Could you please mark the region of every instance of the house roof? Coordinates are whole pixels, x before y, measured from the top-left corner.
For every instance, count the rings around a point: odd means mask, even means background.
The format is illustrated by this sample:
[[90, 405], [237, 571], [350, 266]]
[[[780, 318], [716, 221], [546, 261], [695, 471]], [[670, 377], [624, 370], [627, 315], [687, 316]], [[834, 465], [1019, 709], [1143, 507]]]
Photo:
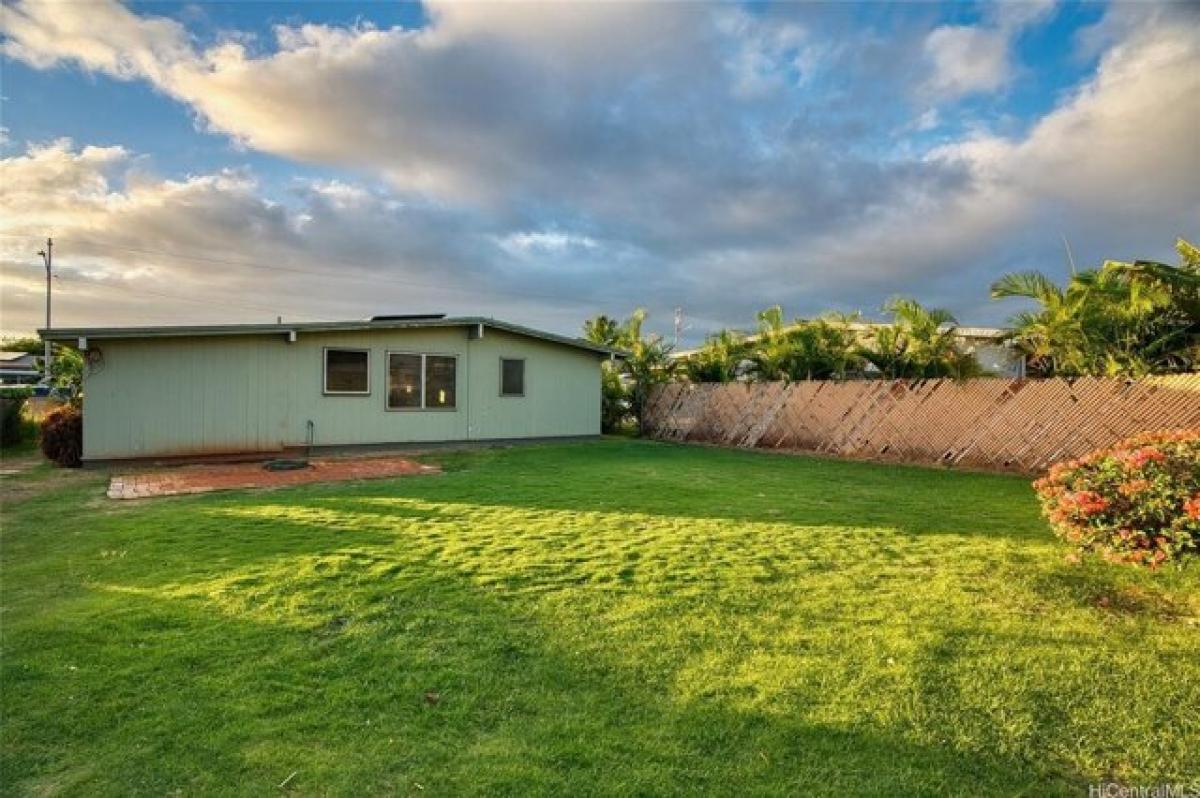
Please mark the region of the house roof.
[[0, 368], [15, 369], [25, 366], [32, 367], [36, 365], [37, 357], [27, 352], [15, 351], [0, 351]]
[[273, 335], [295, 333], [387, 330], [420, 328], [471, 327], [491, 328], [607, 355], [624, 356], [624, 352], [582, 339], [552, 333], [497, 319], [482, 317], [444, 317], [424, 316], [402, 317], [396, 316], [363, 320], [261, 324], [195, 325], [187, 326], [88, 327], [41, 329], [37, 331], [41, 339], [73, 344], [80, 339], [104, 340], [109, 339], [134, 339], [247, 335]]

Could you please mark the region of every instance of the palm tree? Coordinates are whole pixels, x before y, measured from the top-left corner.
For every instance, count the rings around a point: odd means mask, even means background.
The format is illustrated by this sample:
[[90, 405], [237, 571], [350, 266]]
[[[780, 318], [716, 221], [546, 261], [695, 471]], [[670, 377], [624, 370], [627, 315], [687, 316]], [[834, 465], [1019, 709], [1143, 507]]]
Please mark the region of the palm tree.
[[1008, 340], [1028, 358], [1030, 370], [1041, 375], [1081, 375], [1138, 376], [1156, 372], [1185, 370], [1200, 360], [1200, 250], [1182, 239], [1176, 243], [1182, 263], [1178, 268], [1152, 261], [1106, 261], [1101, 268], [1075, 272], [1063, 288], [1038, 271], [1006, 275], [991, 286], [992, 298], [1019, 297], [1033, 300], [1039, 308], [1014, 315]]
[[601, 314], [593, 319], [585, 321], [583, 327], [584, 337], [591, 342], [610, 347], [618, 348], [620, 344], [621, 328], [617, 321], [605, 315]]
[[624, 414], [626, 405], [637, 421], [640, 434], [646, 434], [645, 408], [652, 386], [668, 381], [672, 376], [674, 365], [670, 357], [671, 347], [658, 335], [644, 336], [642, 330], [647, 314], [645, 308], [637, 308], [625, 321], [619, 324], [607, 316], [599, 316], [584, 323], [584, 335], [591, 341], [624, 350], [625, 355], [615, 367], [621, 377], [615, 381], [610, 377], [605, 380], [603, 397], [606, 405], [603, 409], [604, 417], [614, 421]]
[[926, 308], [915, 300], [897, 296], [887, 302], [883, 309], [893, 316], [892, 324], [876, 328], [869, 334], [867, 344], [859, 349], [860, 355], [888, 378], [926, 378], [949, 377], [960, 379], [981, 374], [981, 368], [973, 355], [961, 349], [957, 335], [957, 320], [949, 311], [937, 308]]
[[709, 382], [728, 383], [736, 379], [738, 367], [746, 355], [746, 346], [742, 334], [729, 330], [722, 330], [715, 334], [708, 336], [700, 349], [682, 362], [682, 366], [687, 376], [691, 381], [701, 383]]
[[758, 335], [751, 358], [754, 364], [755, 379], [766, 381], [784, 380], [790, 378], [790, 367], [794, 352], [793, 342], [788, 334], [788, 327], [785, 323], [781, 306], [776, 305], [757, 313]]
[[792, 379], [843, 379], [853, 372], [861, 371], [864, 361], [858, 351], [858, 336], [851, 325], [858, 317], [831, 313], [813, 320], [800, 323], [791, 331], [792, 353], [789, 374]]
[[858, 338], [850, 324], [858, 317], [831, 313], [812, 320], [798, 320], [785, 324], [781, 306], [773, 306], [757, 313], [759, 330], [749, 356], [754, 365], [754, 378], [761, 381], [820, 379], [842, 379], [851, 373], [861, 370], [864, 362], [857, 348]]
[[1007, 337], [1026, 358], [1029, 371], [1040, 374], [1080, 374], [1086, 369], [1086, 343], [1081, 314], [1082, 294], [1064, 290], [1043, 274], [1033, 271], [1007, 274], [993, 283], [991, 289], [991, 298], [1023, 297], [1037, 302], [1042, 309], [1038, 312], [1020, 312], [1010, 319], [1011, 329]]
[[643, 323], [647, 317], [647, 310], [638, 307], [621, 326], [619, 340], [628, 352], [622, 363], [622, 369], [629, 381], [629, 401], [630, 409], [638, 423], [639, 434], [643, 435], [647, 433], [645, 411], [650, 392], [654, 385], [669, 381], [675, 367], [670, 355], [673, 345], [666, 343], [660, 335], [644, 336], [642, 332]]
[[1175, 242], [1180, 261], [1177, 267], [1154, 261], [1140, 260], [1132, 262], [1107, 261], [1103, 268], [1129, 284], [1132, 293], [1141, 297], [1148, 303], [1143, 357], [1163, 370], [1186, 370], [1200, 364], [1200, 248], [1181, 238]]

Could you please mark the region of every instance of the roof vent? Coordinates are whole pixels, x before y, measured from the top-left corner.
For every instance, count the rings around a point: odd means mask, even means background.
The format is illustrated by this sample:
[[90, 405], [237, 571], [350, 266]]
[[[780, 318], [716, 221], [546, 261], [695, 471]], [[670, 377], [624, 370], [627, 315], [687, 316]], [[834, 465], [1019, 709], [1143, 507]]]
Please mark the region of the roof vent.
[[446, 314], [404, 314], [382, 315], [375, 315], [370, 318], [370, 322], [418, 321], [427, 321], [444, 319]]

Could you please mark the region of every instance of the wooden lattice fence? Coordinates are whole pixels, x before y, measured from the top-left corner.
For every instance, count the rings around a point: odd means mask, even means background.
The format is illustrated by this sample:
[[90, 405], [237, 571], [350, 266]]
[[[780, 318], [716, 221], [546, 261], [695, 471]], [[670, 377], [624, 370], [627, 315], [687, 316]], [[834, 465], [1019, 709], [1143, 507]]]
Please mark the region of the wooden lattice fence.
[[646, 409], [651, 436], [663, 440], [704, 442], [730, 446], [813, 451], [839, 456], [1026, 472], [1039, 472], [1058, 460], [1072, 458], [1140, 432], [1172, 428], [1200, 428], [1200, 373], [1131, 380], [1107, 378], [1024, 380], [982, 378], [963, 381], [941, 380], [899, 381], [880, 380], [737, 384], [666, 384], [653, 390]]

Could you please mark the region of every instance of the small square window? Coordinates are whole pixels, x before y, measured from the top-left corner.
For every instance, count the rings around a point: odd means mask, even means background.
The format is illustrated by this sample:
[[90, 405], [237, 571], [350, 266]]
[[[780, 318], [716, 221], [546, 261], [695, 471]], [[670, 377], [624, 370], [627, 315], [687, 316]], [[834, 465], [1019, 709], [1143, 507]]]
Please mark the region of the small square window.
[[340, 349], [326, 348], [324, 352], [324, 392], [328, 394], [365, 395], [369, 394], [369, 351], [364, 349]]
[[501, 396], [511, 396], [515, 397], [524, 396], [525, 392], [525, 361], [521, 359], [515, 359], [501, 358], [501, 383], [500, 392]]

